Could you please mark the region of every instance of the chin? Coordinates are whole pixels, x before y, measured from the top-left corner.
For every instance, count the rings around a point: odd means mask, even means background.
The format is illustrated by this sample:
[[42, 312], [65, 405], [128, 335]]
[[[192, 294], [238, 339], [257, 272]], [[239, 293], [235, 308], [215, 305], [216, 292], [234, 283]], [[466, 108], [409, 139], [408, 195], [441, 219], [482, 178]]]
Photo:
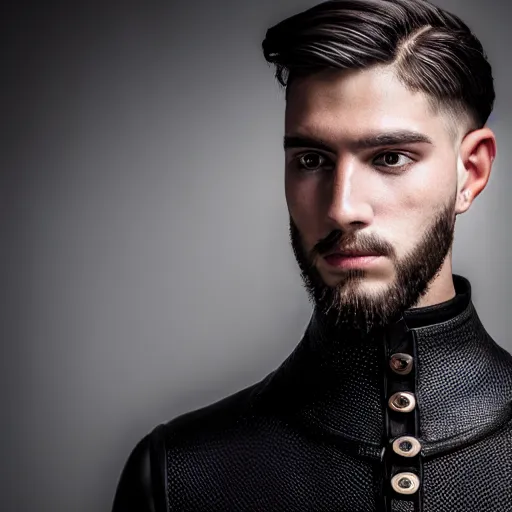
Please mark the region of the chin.
[[369, 297], [374, 297], [381, 296], [386, 293], [391, 287], [392, 283], [388, 282], [383, 276], [367, 275], [361, 276], [334, 280], [333, 284], [328, 286], [337, 287], [342, 294], [346, 290], [350, 290], [355, 293]]

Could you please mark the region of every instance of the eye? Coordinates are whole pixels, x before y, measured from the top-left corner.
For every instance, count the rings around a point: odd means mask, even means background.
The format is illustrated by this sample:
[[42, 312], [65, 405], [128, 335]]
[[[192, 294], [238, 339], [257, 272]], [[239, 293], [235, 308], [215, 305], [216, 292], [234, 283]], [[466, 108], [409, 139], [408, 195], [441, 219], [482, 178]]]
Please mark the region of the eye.
[[374, 160], [374, 164], [390, 168], [402, 168], [414, 161], [409, 157], [401, 153], [395, 152], [387, 152], [381, 154]]
[[297, 165], [300, 170], [309, 171], [315, 171], [324, 166], [328, 159], [322, 155], [318, 153], [314, 152], [310, 152], [299, 155], [295, 158]]

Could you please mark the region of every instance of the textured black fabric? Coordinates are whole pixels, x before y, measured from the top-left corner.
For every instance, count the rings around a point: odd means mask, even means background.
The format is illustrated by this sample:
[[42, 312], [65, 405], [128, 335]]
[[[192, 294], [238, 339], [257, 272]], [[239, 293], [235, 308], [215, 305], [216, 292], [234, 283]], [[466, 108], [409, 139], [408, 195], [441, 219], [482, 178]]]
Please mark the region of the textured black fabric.
[[[457, 297], [439, 305], [408, 310], [398, 321], [364, 338], [328, 331], [315, 311], [301, 341], [287, 360], [264, 380], [214, 404], [179, 417], [149, 433], [133, 451], [121, 475], [112, 512], [215, 511], [464, 512], [512, 512], [512, 356], [494, 342], [483, 327], [471, 300], [471, 286], [464, 277], [453, 275]], [[389, 347], [409, 345], [414, 353], [414, 382], [395, 375], [389, 366]], [[413, 385], [418, 423], [411, 423], [409, 413], [389, 412], [388, 395], [398, 386]], [[409, 432], [413, 429], [423, 448], [417, 458], [409, 459], [391, 453], [392, 432]], [[391, 490], [390, 479], [402, 466], [420, 477], [421, 490], [410, 497]]]
[[425, 505], [426, 510], [440, 510], [495, 511], [499, 512], [512, 510], [512, 426], [510, 422], [507, 426], [498, 432], [488, 436], [481, 441], [431, 459], [424, 467]]
[[414, 504], [410, 501], [403, 501], [393, 500], [392, 503], [392, 511], [395, 512], [414, 512]]

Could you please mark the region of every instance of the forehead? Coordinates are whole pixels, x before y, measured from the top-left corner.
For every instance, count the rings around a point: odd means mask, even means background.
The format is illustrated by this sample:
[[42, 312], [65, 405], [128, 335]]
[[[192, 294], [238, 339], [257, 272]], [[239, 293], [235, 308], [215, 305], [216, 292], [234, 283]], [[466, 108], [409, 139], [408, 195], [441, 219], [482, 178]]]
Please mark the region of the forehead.
[[372, 132], [384, 132], [388, 130], [404, 129], [417, 131], [428, 135], [433, 139], [448, 138], [446, 119], [433, 111], [429, 104], [427, 96], [421, 92], [412, 92], [398, 80], [391, 67], [378, 67], [362, 70], [327, 70], [297, 80], [290, 84], [285, 115], [285, 133], [300, 132], [333, 140], [342, 137], [355, 137]]

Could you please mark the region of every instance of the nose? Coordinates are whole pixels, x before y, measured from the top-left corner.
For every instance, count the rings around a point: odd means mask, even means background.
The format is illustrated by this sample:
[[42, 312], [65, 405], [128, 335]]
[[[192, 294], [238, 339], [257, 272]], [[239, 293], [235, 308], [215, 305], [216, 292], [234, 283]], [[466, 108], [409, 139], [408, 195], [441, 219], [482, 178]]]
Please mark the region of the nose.
[[362, 169], [358, 168], [357, 161], [339, 161], [332, 173], [332, 178], [328, 184], [327, 197], [328, 206], [327, 211], [327, 219], [332, 229], [338, 229], [348, 232], [363, 228], [372, 222], [373, 214], [373, 210], [369, 201], [369, 196], [368, 177]]

